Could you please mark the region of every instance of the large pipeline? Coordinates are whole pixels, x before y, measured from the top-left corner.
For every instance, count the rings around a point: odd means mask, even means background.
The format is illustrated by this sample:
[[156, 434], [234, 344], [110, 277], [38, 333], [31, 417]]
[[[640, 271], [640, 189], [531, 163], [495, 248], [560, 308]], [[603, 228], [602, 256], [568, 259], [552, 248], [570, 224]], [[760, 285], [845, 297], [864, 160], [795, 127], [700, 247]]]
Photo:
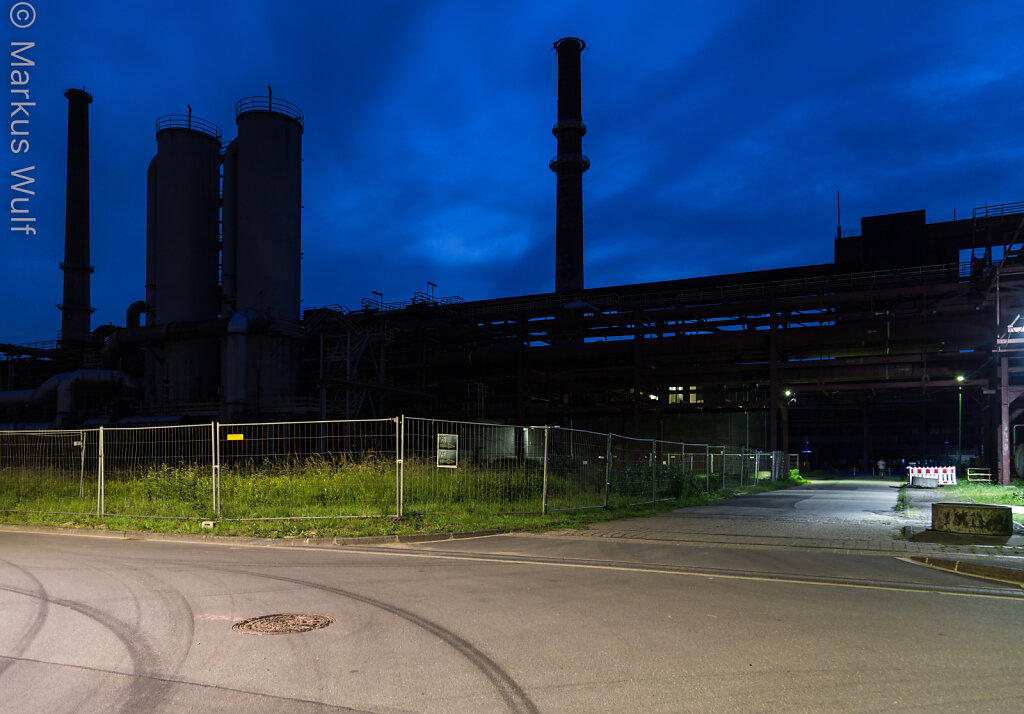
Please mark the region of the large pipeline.
[[139, 300], [132, 303], [128, 308], [126, 312], [126, 327], [129, 329], [138, 329], [141, 325], [141, 314], [151, 315], [152, 311], [147, 302], [143, 300]]
[[60, 427], [74, 414], [75, 394], [78, 389], [86, 386], [117, 387], [123, 389], [136, 389], [135, 382], [124, 372], [112, 370], [81, 370], [59, 374], [50, 378], [39, 387], [34, 389], [0, 392], [0, 407], [18, 407], [45, 403], [56, 397], [56, 414], [54, 426]]
[[[109, 336], [103, 347], [102, 353], [105, 358], [115, 354], [125, 345], [141, 343], [151, 343], [191, 339], [219, 337], [223, 335], [227, 321], [223, 318], [212, 318], [210, 319], [186, 322], [139, 326], [118, 329]], [[132, 317], [133, 308], [140, 313], [144, 312], [148, 315], [148, 310], [140, 309], [147, 304], [139, 300], [129, 307], [129, 323], [138, 322], [138, 313]]]

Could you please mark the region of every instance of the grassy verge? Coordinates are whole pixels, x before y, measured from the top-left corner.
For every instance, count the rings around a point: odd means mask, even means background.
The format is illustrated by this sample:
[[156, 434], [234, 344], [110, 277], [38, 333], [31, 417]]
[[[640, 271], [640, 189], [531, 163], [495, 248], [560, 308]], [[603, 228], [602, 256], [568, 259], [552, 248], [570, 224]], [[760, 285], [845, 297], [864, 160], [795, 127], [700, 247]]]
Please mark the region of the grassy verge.
[[[969, 482], [961, 480], [955, 485], [947, 485], [942, 487], [943, 496], [953, 500], [972, 503], [999, 505], [1024, 506], [1024, 480], [1014, 478], [1009, 486], [998, 485], [981, 482]], [[1014, 520], [1024, 523], [1024, 515], [1015, 515]]]
[[894, 509], [899, 515], [907, 515], [911, 509], [911, 505], [909, 495], [907, 492], [907, 486], [903, 485], [899, 489], [896, 502]]
[[0, 512], [0, 521], [7, 524], [189, 534], [207, 534], [274, 538], [349, 537], [460, 532], [482, 530], [537, 531], [566, 528], [584, 528], [591, 523], [628, 517], [651, 515], [689, 506], [703, 505], [736, 496], [787, 488], [804, 482], [798, 478], [774, 483], [763, 481], [755, 485], [697, 494], [692, 493], [656, 503], [605, 509], [565, 510], [548, 513], [496, 514], [467, 503], [443, 513], [408, 515], [401, 519], [381, 517], [335, 518], [296, 518], [268, 521], [217, 521], [212, 531], [203, 529], [199, 518], [158, 518], [115, 516], [76, 515], [15, 511]]

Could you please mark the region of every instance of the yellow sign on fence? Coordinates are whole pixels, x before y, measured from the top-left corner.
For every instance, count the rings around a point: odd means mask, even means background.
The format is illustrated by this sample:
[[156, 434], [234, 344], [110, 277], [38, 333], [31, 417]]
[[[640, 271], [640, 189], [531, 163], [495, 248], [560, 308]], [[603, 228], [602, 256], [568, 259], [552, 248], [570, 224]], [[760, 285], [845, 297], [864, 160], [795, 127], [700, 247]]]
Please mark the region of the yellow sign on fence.
[[227, 441], [239, 441], [244, 439], [244, 435], [236, 433], [237, 434], [232, 434], [228, 433], [227, 436]]

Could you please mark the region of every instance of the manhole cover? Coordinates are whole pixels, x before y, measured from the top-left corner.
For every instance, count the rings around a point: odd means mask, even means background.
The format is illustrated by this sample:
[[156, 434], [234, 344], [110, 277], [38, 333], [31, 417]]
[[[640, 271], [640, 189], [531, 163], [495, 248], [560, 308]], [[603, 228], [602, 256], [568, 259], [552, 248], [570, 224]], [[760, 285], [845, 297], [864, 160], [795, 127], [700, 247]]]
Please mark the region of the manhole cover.
[[286, 634], [306, 632], [326, 627], [334, 622], [334, 618], [325, 615], [315, 614], [290, 614], [275, 614], [252, 618], [236, 623], [232, 626], [233, 630], [254, 634]]

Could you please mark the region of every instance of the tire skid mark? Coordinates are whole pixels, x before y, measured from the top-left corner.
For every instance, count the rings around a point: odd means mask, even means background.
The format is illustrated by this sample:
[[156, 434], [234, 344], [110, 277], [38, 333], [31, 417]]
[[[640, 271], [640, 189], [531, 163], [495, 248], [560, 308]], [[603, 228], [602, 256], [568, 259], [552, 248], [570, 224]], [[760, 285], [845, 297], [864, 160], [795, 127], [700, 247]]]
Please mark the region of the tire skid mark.
[[[173, 665], [160, 667], [168, 675], [178, 675], [186, 661], [194, 643], [195, 621], [193, 610], [183, 594], [158, 575], [152, 574], [141, 567], [121, 563], [120, 569], [113, 571], [107, 566], [108, 560], [97, 561], [94, 567], [108, 575], [108, 581], [117, 582], [130, 596], [134, 612], [135, 632], [144, 630], [143, 622], [144, 614], [140, 598], [151, 594], [160, 599], [169, 622], [184, 623], [188, 632], [181, 633], [175, 628], [174, 633], [181, 636], [184, 646], [179, 649], [179, 653]], [[151, 583], [152, 587], [144, 588], [141, 597], [136, 586], [143, 582]], [[127, 570], [131, 577], [123, 577], [122, 570]]]
[[[155, 676], [158, 658], [141, 633], [135, 631], [121, 620], [92, 606], [60, 598], [48, 597], [47, 603], [69, 609], [94, 621], [109, 631], [121, 642], [132, 662], [131, 683], [120, 710], [134, 714], [140, 711], [152, 711], [157, 702], [164, 697], [170, 682], [166, 680], [161, 680]], [[31, 597], [38, 598], [39, 594], [25, 589], [8, 586], [0, 586], [0, 590]]]
[[[186, 632], [179, 633], [176, 628], [174, 632], [185, 644], [170, 671], [175, 674], [179, 673], [186, 660], [194, 642], [195, 626], [195, 614], [186, 597], [177, 589], [173, 587], [164, 579], [157, 575], [152, 574], [138, 567], [122, 566], [132, 574], [134, 581], [148, 580], [157, 586], [149, 590], [160, 599], [170, 622], [181, 623], [185, 624]], [[138, 603], [138, 597], [133, 593], [133, 599]]]
[[[372, 712], [324, 703], [319, 701], [246, 690], [219, 685], [173, 678], [151, 675], [145, 677], [147, 680], [186, 687], [193, 687], [239, 695], [256, 697], [273, 701], [315, 705], [329, 710], [343, 712], [354, 712], [358, 714], [372, 714]], [[138, 678], [138, 675], [107, 669], [78, 664], [59, 663], [31, 658], [16, 658], [0, 655], [0, 660], [7, 660], [61, 668], [129, 678]]]
[[[40, 603], [31, 622], [11, 650], [13, 658], [20, 657], [28, 648], [39, 634], [47, 619], [49, 612], [49, 597], [45, 587], [32, 572], [7, 560], [0, 561], [17, 570], [33, 582], [37, 591], [31, 595]], [[13, 660], [0, 661], [0, 677], [13, 664]]]
[[91, 567], [95, 570], [102, 573], [106, 576], [104, 582], [108, 584], [115, 584], [119, 586], [126, 592], [131, 604], [133, 612], [132, 619], [132, 623], [127, 622], [127, 618], [122, 619], [126, 625], [138, 629], [141, 625], [141, 608], [138, 597], [125, 578], [119, 576], [117, 572], [106, 566], [109, 564], [110, 560], [104, 560], [90, 559], [93, 563]]
[[210, 569], [219, 570], [246, 576], [280, 581], [327, 592], [377, 608], [405, 620], [438, 638], [462, 655], [492, 684], [511, 712], [537, 714], [539, 710], [519, 684], [493, 660], [467, 640], [438, 624], [412, 612], [373, 598], [339, 588], [289, 577], [261, 572], [256, 573], [240, 569], [211, 566], [206, 566]]
[[[121, 622], [132, 632], [141, 633], [142, 629], [142, 611], [138, 596], [127, 580], [119, 575], [119, 571], [109, 568], [110, 560], [91, 557], [84, 557], [82, 561], [88, 563], [91, 569], [104, 574], [103, 583], [116, 586], [123, 590], [132, 609], [131, 622], [127, 616], [120, 618]], [[110, 595], [111, 600], [119, 599], [124, 603], [125, 597]], [[156, 670], [157, 657], [153, 657], [153, 670]], [[126, 707], [123, 711], [130, 711]]]

